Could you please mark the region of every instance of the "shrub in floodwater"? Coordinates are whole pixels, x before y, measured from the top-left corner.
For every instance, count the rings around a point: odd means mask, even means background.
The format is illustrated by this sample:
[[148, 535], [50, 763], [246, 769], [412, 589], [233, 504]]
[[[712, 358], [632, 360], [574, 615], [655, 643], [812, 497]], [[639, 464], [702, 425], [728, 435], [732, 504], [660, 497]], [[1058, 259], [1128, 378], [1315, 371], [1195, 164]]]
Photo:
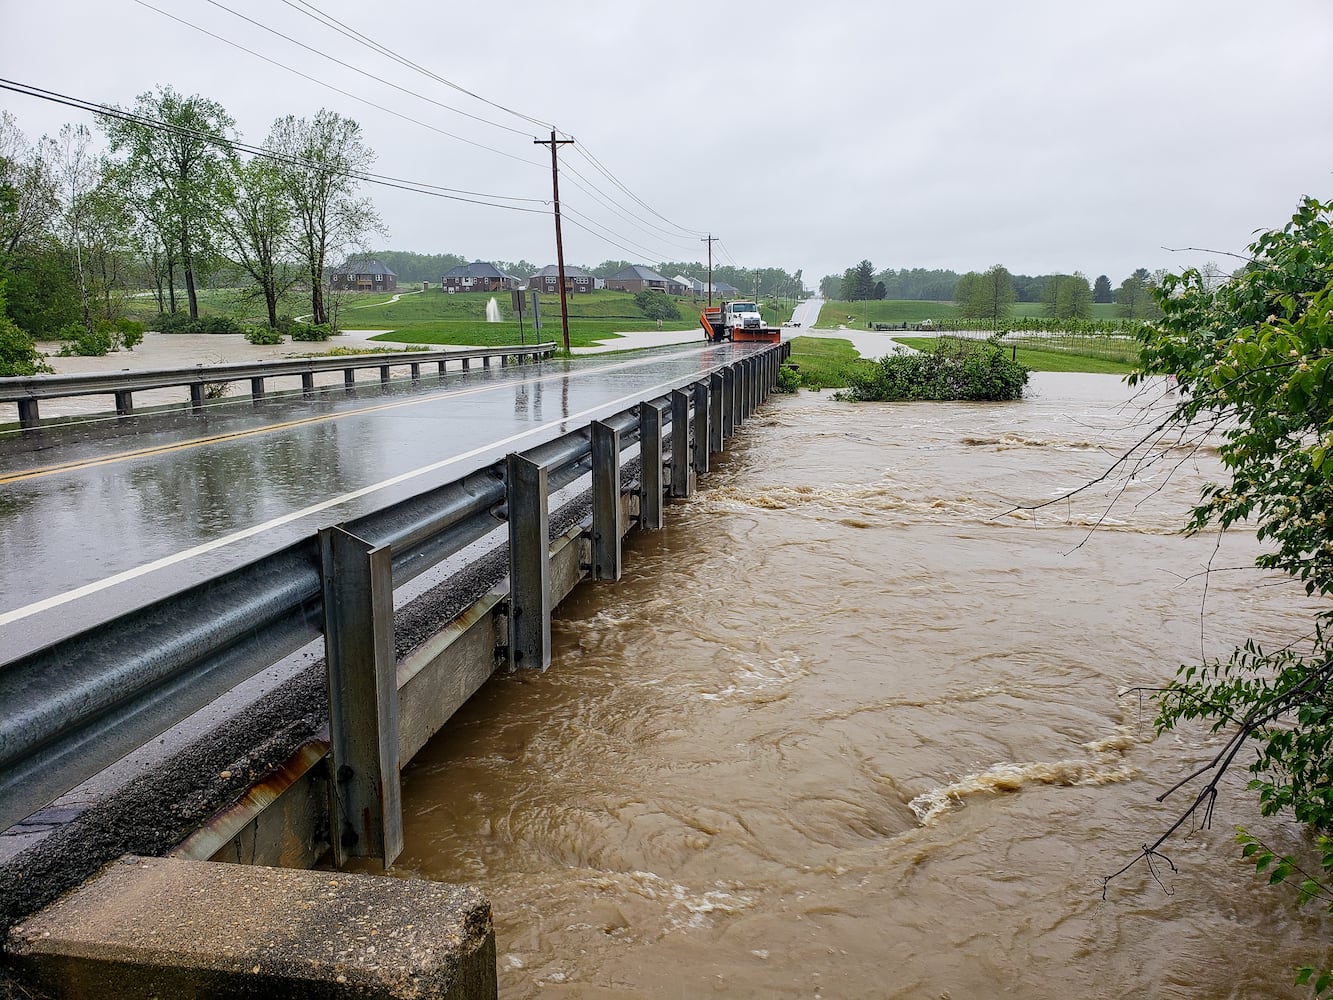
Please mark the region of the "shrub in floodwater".
[[1010, 358], [996, 336], [985, 340], [941, 338], [933, 352], [902, 352], [884, 357], [870, 364], [849, 369], [847, 373], [848, 388], [836, 394], [835, 398], [850, 401], [893, 401], [934, 400], [1005, 401], [1020, 398], [1030, 370]]
[[795, 368], [784, 366], [779, 371], [775, 391], [782, 393], [796, 393], [801, 385], [801, 376]]
[[273, 346], [282, 344], [285, 340], [280, 330], [264, 325], [256, 325], [246, 328], [244, 335], [246, 340], [251, 344], [259, 346]]
[[59, 352], [60, 357], [78, 356], [97, 357], [104, 356], [113, 350], [114, 344], [109, 324], [97, 324], [91, 332], [81, 323], [76, 322], [69, 324], [61, 330], [60, 337], [65, 343]]
[[332, 326], [327, 323], [320, 324], [300, 322], [292, 322], [289, 331], [292, 341], [315, 342], [328, 341], [333, 334]]

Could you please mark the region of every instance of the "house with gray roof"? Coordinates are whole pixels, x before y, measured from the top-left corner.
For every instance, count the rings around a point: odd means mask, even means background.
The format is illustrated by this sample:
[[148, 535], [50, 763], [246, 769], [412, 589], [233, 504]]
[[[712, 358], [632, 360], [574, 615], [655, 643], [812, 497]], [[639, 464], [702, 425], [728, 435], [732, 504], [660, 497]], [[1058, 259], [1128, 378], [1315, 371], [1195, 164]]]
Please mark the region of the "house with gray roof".
[[467, 264], [456, 266], [442, 276], [441, 285], [447, 293], [466, 292], [497, 292], [521, 287], [522, 283], [518, 278], [500, 271], [493, 263], [478, 261]]
[[661, 291], [666, 294], [675, 295], [687, 294], [686, 286], [673, 279], [666, 278], [650, 268], [640, 265], [632, 265], [623, 269], [615, 275], [606, 279], [606, 287], [635, 293], [649, 289]]
[[[590, 293], [596, 289], [605, 287], [604, 281], [585, 270], [576, 266], [567, 265], [564, 269], [566, 290], [569, 293]], [[528, 287], [544, 293], [553, 294], [558, 293], [560, 285], [559, 278], [559, 270], [557, 265], [549, 265], [530, 277], [528, 281]]]
[[397, 276], [395, 272], [377, 259], [359, 258], [351, 258], [340, 267], [332, 272], [330, 278], [330, 288], [335, 291], [394, 292], [397, 287]]

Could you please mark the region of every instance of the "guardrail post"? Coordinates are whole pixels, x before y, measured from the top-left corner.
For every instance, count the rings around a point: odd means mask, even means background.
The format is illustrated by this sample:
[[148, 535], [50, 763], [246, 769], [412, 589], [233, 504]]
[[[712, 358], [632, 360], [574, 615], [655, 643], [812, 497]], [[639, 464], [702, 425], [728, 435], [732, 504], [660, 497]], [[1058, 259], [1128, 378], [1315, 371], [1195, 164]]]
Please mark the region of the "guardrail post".
[[379, 365], [380, 379], [382, 387], [388, 385], [390, 381], [390, 365]]
[[714, 371], [709, 377], [709, 408], [710, 452], [721, 452], [724, 447], [723, 422], [725, 385], [725, 380], [722, 374]]
[[114, 392], [116, 412], [118, 416], [126, 416], [131, 415], [133, 411], [132, 394], [131, 390], [118, 390]]
[[344, 384], [345, 392], [349, 393], [355, 391], [356, 373], [356, 369], [349, 368], [344, 370]]
[[254, 377], [250, 378], [252, 401], [254, 405], [259, 405], [263, 400], [265, 393], [265, 379], [262, 377]]
[[202, 382], [194, 382], [189, 385], [190, 391], [191, 406], [194, 411], [202, 410], [205, 404], [205, 384]]
[[690, 394], [680, 389], [671, 392], [672, 425], [671, 494], [672, 498], [681, 498], [690, 496], [691, 492], [690, 476], [692, 471], [689, 452], [691, 444], [690, 423]]
[[470, 370], [470, 363], [471, 359], [467, 357], [461, 358], [462, 371], [466, 372]]
[[447, 363], [444, 359], [437, 362], [437, 374], [440, 379], [443, 379], [446, 374], [446, 365]]
[[693, 444], [693, 466], [696, 476], [709, 472], [710, 424], [710, 399], [709, 384], [706, 380], [695, 383], [693, 390], [694, 427]]
[[508, 615], [508, 657], [510, 668], [546, 670], [550, 663], [551, 629], [551, 600], [550, 593], [548, 481], [546, 468], [515, 453], [506, 456], [510, 593]]
[[418, 383], [421, 377], [420, 370], [420, 362], [414, 362], [409, 365], [410, 371], [410, 378], [413, 383]]
[[591, 424], [592, 436], [592, 577], [597, 580], [618, 581], [622, 574], [622, 555], [621, 544], [623, 515], [620, 500], [620, 440], [618, 430], [606, 423], [595, 421]]
[[491, 355], [485, 355], [482, 359], [483, 364], [483, 368], [489, 369], [491, 366]]
[[310, 397], [314, 395], [315, 388], [314, 381], [314, 372], [303, 372], [301, 376], [302, 380], [302, 392], [304, 397]]
[[378, 858], [387, 869], [401, 852], [403, 842], [399, 766], [398, 698], [394, 638], [391, 547], [376, 547], [337, 526], [320, 529], [324, 602], [326, 661], [330, 710], [330, 751], [332, 759], [332, 803], [330, 839], [339, 868], [351, 857]]
[[663, 525], [663, 454], [662, 449], [663, 405], [657, 402], [645, 402], [640, 405], [640, 454], [641, 458], [640, 481], [639, 527], [645, 529], [660, 529]]
[[20, 399], [18, 403], [20, 426], [24, 430], [36, 428], [40, 422], [39, 409], [39, 401], [35, 399]]
[[721, 373], [723, 381], [722, 402], [721, 406], [722, 412], [721, 424], [724, 438], [729, 438], [734, 435], [736, 427], [736, 409], [735, 405], [736, 391], [736, 373], [734, 367], [726, 367]]

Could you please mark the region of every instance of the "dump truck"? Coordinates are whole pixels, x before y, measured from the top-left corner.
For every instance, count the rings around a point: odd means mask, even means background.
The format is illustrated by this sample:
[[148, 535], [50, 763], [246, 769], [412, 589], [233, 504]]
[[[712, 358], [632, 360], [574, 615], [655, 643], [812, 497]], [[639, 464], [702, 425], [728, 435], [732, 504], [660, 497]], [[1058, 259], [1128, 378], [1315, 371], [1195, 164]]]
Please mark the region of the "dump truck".
[[782, 330], [765, 325], [758, 304], [752, 300], [723, 301], [719, 306], [708, 306], [701, 312], [700, 319], [706, 341], [717, 342], [729, 339], [738, 342], [780, 342]]

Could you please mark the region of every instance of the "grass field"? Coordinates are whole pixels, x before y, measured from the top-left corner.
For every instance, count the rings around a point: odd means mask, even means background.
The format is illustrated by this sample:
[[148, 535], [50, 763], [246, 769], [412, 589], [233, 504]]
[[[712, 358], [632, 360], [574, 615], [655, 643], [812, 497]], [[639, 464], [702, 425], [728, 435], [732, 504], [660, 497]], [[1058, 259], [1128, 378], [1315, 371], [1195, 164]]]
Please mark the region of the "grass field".
[[791, 341], [791, 355], [788, 363], [796, 368], [801, 377], [801, 386], [808, 389], [843, 388], [847, 383], [844, 372], [848, 367], [864, 362], [849, 340], [798, 336]]
[[[953, 302], [909, 300], [877, 300], [852, 302], [829, 300], [822, 306], [817, 326], [821, 328], [836, 328], [840, 325], [865, 329], [868, 323], [919, 323], [927, 319], [935, 321], [960, 318], [961, 314]], [[1012, 305], [1010, 315], [1014, 319], [1043, 317], [1044, 311], [1041, 303], [1017, 302]], [[1093, 305], [1092, 319], [1115, 319], [1115, 305], [1107, 303], [1097, 303]]]
[[[1133, 369], [1133, 365], [1127, 361], [1105, 356], [1093, 356], [1077, 353], [1073, 350], [1054, 346], [1055, 338], [1025, 338], [1013, 341], [1005, 340], [1005, 346], [1011, 346], [1015, 360], [1034, 371], [1057, 372], [1077, 372], [1115, 374], [1125, 374]], [[936, 337], [894, 337], [895, 341], [918, 350], [932, 351], [938, 342]], [[1040, 347], [1026, 346], [1039, 343]]]
[[[371, 339], [438, 345], [496, 346], [520, 343], [519, 321], [512, 315], [510, 294], [462, 293], [450, 295], [437, 287], [390, 304], [367, 308], [347, 317], [342, 327], [392, 331]], [[645, 318], [635, 305], [631, 294], [613, 291], [600, 291], [589, 294], [567, 296], [571, 347], [588, 346], [621, 333], [659, 329], [656, 321]], [[561, 341], [559, 294], [539, 296], [542, 323], [541, 340]], [[663, 322], [662, 330], [688, 330], [698, 326], [698, 306], [688, 299], [677, 299], [681, 319]], [[496, 324], [485, 321], [486, 304], [494, 297], [502, 320]], [[530, 316], [525, 314], [523, 340], [530, 343], [535, 340]]]

